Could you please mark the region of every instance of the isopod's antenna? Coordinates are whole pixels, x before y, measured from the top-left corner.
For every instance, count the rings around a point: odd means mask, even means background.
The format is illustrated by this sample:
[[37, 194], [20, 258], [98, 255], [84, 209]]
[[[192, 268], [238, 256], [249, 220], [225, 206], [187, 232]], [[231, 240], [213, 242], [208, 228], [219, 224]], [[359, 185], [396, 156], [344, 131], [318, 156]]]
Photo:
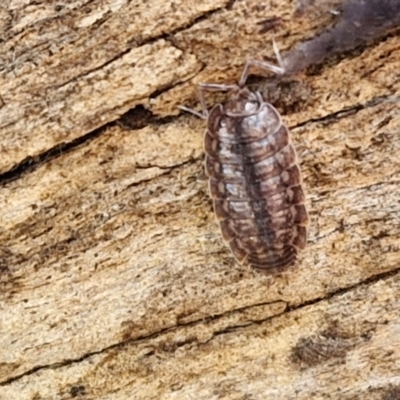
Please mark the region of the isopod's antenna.
[[275, 73], [281, 75], [285, 73], [285, 69], [283, 65], [283, 61], [279, 51], [279, 49], [275, 41], [273, 41], [273, 47], [276, 58], [278, 62], [278, 66], [265, 61], [255, 60], [257, 59], [251, 59], [247, 60], [240, 78], [238, 84], [239, 87], [244, 87], [249, 74], [250, 67], [257, 67], [261, 68], [266, 69]]
[[[201, 113], [195, 110], [184, 106], [178, 106], [179, 109], [183, 110], [203, 119], [208, 119], [209, 111], [207, 108], [205, 100], [205, 91], [227, 91], [240, 89], [244, 87], [249, 74], [250, 67], [259, 67], [273, 72], [280, 75], [285, 74], [284, 64], [277, 45], [275, 41], [273, 41], [273, 47], [276, 58], [278, 62], [278, 66], [268, 62], [252, 59], [247, 60], [240, 78], [237, 84], [228, 84], [206, 83], [200, 83], [198, 86], [198, 95], [202, 109]], [[255, 113], [245, 114], [242, 113], [238, 114], [228, 113], [229, 116], [245, 116], [254, 114]], [[258, 92], [257, 95], [261, 106], [262, 100], [261, 95]]]
[[189, 112], [203, 119], [207, 119], [209, 112], [206, 105], [204, 91], [215, 91], [213, 92], [221, 91], [228, 91], [233, 90], [238, 88], [238, 85], [234, 84], [229, 84], [231, 85], [226, 84], [204, 83], [200, 83], [198, 86], [198, 95], [202, 109], [201, 113], [196, 111], [193, 109], [188, 108], [184, 106], [178, 106], [178, 108], [184, 111]]

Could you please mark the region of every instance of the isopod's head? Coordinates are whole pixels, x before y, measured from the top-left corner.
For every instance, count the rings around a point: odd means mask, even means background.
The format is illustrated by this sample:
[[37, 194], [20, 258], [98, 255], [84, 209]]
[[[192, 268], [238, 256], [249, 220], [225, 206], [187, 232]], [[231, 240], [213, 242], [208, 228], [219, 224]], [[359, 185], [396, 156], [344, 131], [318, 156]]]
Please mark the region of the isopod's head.
[[229, 99], [223, 106], [224, 113], [228, 116], [235, 117], [243, 117], [253, 115], [257, 113], [263, 101], [262, 97], [259, 93], [250, 91], [247, 87], [241, 88], [239, 86], [234, 90], [232, 91]]
[[246, 88], [238, 88], [232, 92], [228, 101], [222, 104], [217, 105], [209, 112], [207, 135], [217, 141], [221, 140], [228, 143], [244, 143], [262, 139], [278, 130], [282, 124], [281, 117], [275, 108], [270, 104], [264, 101], [259, 92], [253, 92]]

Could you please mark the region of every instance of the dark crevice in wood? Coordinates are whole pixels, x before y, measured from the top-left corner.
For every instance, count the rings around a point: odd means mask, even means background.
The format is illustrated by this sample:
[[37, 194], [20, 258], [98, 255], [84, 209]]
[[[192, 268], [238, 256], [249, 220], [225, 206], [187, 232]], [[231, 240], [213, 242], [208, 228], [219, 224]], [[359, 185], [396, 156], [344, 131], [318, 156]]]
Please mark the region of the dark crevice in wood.
[[74, 150], [78, 147], [89, 142], [98, 137], [106, 130], [107, 124], [68, 143], [61, 143], [36, 156], [29, 156], [9, 170], [1, 174], [0, 175], [0, 185], [19, 179], [25, 173], [31, 172], [39, 167], [39, 166], [64, 154]]
[[[125, 341], [116, 343], [100, 350], [84, 354], [82, 357], [75, 359], [67, 359], [62, 362], [34, 367], [30, 370], [8, 379], [0, 383], [0, 386], [8, 385], [18, 380], [23, 377], [31, 375], [40, 370], [55, 369], [82, 362], [89, 358], [106, 352], [115, 349], [121, 349], [126, 346], [156, 338], [164, 334], [172, 332], [184, 327], [194, 326], [198, 324], [205, 324], [225, 317], [231, 314], [247, 310], [253, 307], [277, 304], [278, 300], [270, 303], [259, 303], [232, 310], [219, 315], [215, 315], [186, 323], [181, 323], [174, 326], [163, 328], [158, 331], [132, 339], [128, 339]], [[214, 332], [211, 338], [203, 342], [197, 342], [198, 346], [204, 345], [212, 341], [214, 337], [225, 334], [234, 332], [236, 330], [253, 325], [260, 325], [290, 312], [300, 310], [306, 307], [318, 304], [319, 302], [328, 301], [336, 297], [341, 296], [361, 286], [371, 285], [381, 280], [389, 279], [400, 273], [400, 267], [396, 269], [378, 274], [349, 286], [328, 293], [323, 297], [319, 297], [305, 302], [299, 305], [287, 306], [283, 312], [264, 319], [227, 327], [221, 330]], [[186, 343], [179, 343], [174, 345], [179, 348]], [[190, 339], [187, 343], [191, 343], [194, 341]]]
[[370, 100], [363, 104], [356, 104], [352, 106], [332, 113], [322, 117], [316, 118], [312, 118], [289, 127], [292, 130], [298, 128], [306, 126], [311, 123], [327, 123], [335, 122], [339, 120], [356, 114], [360, 111], [380, 105], [380, 104], [400, 102], [400, 97], [395, 97], [381, 96]]
[[19, 179], [24, 174], [29, 173], [35, 170], [41, 165], [59, 157], [65, 154], [73, 151], [82, 146], [87, 145], [95, 139], [102, 135], [107, 129], [112, 127], [117, 124], [126, 129], [133, 130], [137, 130], [149, 125], [160, 125], [168, 123], [172, 121], [174, 117], [168, 117], [160, 118], [144, 108], [144, 106], [139, 104], [135, 107], [124, 114], [118, 120], [111, 121], [100, 127], [67, 143], [60, 143], [42, 153], [35, 156], [29, 156], [13, 167], [11, 169], [0, 174], [0, 186], [12, 181]]
[[[400, 267], [393, 270], [387, 271], [380, 274], [374, 275], [367, 279], [363, 281], [358, 282], [353, 285], [338, 289], [332, 292], [327, 293], [324, 297], [316, 298], [305, 302], [299, 305], [288, 306], [286, 310], [281, 314], [274, 315], [263, 320], [253, 321], [252, 324], [256, 325], [260, 325], [281, 315], [289, 313], [293, 311], [297, 311], [309, 306], [315, 305], [323, 301], [328, 301], [336, 297], [341, 296], [351, 291], [356, 289], [361, 286], [371, 285], [381, 280], [389, 279], [394, 276], [400, 273]], [[214, 336], [222, 335], [242, 328], [241, 326], [233, 326], [222, 330], [214, 332], [213, 337], [208, 340], [207, 342], [211, 341]], [[251, 306], [247, 307], [251, 309]]]
[[153, 44], [158, 41], [163, 40], [170, 42], [173, 46], [178, 47], [174, 45], [174, 41], [173, 36], [192, 27], [193, 26], [209, 18], [214, 14], [224, 10], [234, 4], [235, 0], [230, 0], [225, 7], [221, 7], [204, 13], [186, 24], [180, 26], [170, 31], [154, 37], [144, 39], [139, 37], [131, 40], [128, 44], [126, 50], [120, 52], [95, 68], [90, 69], [83, 72], [66, 81], [59, 84], [50, 86], [51, 89], [57, 89], [76, 81], [78, 79], [103, 69], [130, 52], [134, 48]]

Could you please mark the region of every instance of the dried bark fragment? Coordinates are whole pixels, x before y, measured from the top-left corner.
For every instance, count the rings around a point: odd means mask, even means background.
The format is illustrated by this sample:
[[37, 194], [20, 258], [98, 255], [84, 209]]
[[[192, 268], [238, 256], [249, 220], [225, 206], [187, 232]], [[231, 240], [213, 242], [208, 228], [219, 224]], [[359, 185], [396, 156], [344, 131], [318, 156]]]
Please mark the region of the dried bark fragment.
[[343, 11], [340, 19], [334, 27], [326, 29], [322, 34], [310, 40], [299, 44], [289, 51], [283, 54], [283, 65], [286, 73], [291, 74], [298, 72], [312, 65], [320, 63], [326, 58], [344, 51], [350, 50], [366, 42], [381, 36], [390, 30], [400, 25], [400, 0], [346, 0], [343, 5]]

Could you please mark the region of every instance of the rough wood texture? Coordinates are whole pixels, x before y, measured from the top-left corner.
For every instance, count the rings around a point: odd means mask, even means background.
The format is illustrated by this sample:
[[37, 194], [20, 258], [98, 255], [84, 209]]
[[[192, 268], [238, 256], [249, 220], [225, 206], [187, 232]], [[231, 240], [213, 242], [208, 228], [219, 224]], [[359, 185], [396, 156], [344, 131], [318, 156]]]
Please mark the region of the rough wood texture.
[[[176, 105], [198, 106], [194, 88], [197, 82], [236, 82], [246, 57], [272, 56], [272, 37], [284, 52], [320, 32], [336, 18], [324, 9], [296, 16], [294, 3], [251, 0], [186, 2], [182, 1], [125, 1], [109, 0], [54, 2], [14, 1], [0, 5], [0, 31], [3, 41], [0, 50], [0, 180], [0, 399], [312, 399], [396, 399], [400, 393], [400, 200], [400, 39], [396, 31], [343, 55], [331, 57], [320, 66], [280, 82], [257, 79], [252, 83], [267, 90], [290, 129], [300, 157], [310, 216], [310, 238], [297, 268], [272, 280], [237, 265], [223, 243], [211, 207], [203, 167], [204, 121], [180, 113]], [[211, 93], [210, 103], [221, 98]]]

